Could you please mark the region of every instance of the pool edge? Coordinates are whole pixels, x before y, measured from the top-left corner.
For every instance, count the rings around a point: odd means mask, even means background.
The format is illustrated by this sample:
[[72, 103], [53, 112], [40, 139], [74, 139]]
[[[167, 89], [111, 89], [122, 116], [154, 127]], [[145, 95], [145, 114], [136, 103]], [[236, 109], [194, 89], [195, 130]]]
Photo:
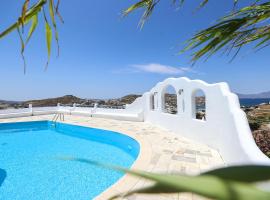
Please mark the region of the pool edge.
[[[60, 123], [77, 126], [85, 127], [89, 128], [100, 129], [108, 131], [112, 131], [129, 137], [136, 141], [139, 145], [139, 152], [137, 157], [129, 169], [143, 170], [147, 170], [148, 167], [151, 159], [152, 151], [151, 145], [141, 137], [135, 133], [133, 133], [117, 130], [106, 128], [99, 128], [85, 124], [78, 124], [73, 122], [69, 122], [61, 121]], [[113, 196], [120, 193], [126, 192], [130, 190], [135, 187], [138, 182], [139, 182], [140, 178], [134, 177], [127, 174], [124, 174], [119, 180], [114, 183], [104, 191], [94, 198], [96, 200], [101, 200], [108, 199]], [[51, 120], [45, 119], [42, 119], [38, 120], [34, 120], [28, 121], [28, 120], [16, 122], [0, 122], [0, 124], [20, 123], [31, 122], [47, 122], [47, 123], [51, 122]]]

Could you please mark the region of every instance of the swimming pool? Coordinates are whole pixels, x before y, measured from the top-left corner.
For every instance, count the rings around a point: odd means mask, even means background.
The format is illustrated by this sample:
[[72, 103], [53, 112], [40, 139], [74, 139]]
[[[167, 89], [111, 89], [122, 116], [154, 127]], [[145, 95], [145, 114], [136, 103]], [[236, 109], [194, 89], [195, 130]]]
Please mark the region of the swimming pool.
[[0, 200], [40, 200], [87, 200], [92, 199], [101, 193], [117, 181], [123, 174], [83, 163], [59, 160], [54, 158], [61, 156], [71, 156], [90, 159], [96, 161], [130, 168], [133, 163], [139, 154], [139, 145], [133, 138], [115, 132], [98, 129], [59, 123], [54, 124], [49, 121], [6, 123], [0, 124]]

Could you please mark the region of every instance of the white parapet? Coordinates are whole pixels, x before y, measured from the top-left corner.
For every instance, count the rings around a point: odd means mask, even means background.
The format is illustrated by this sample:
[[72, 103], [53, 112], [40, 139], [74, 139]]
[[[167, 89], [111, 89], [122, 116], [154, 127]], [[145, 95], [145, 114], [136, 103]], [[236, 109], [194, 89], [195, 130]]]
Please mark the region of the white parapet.
[[[144, 111], [144, 121], [152, 123], [164, 127], [176, 133], [208, 145], [218, 150], [227, 164], [261, 163], [266, 164], [270, 164], [270, 159], [265, 156], [258, 148], [252, 136], [247, 119], [246, 114], [241, 110], [238, 97], [233, 93], [231, 92], [227, 83], [223, 83], [209, 84], [200, 80], [192, 80], [183, 77], [181, 78], [170, 78], [157, 84], [151, 91], [144, 94], [138, 101], [141, 107]], [[171, 114], [164, 112], [165, 100], [165, 91], [168, 86], [171, 86], [175, 89], [177, 97], [177, 114]], [[195, 94], [198, 90], [203, 91], [205, 98], [205, 104], [206, 120], [202, 120], [196, 119], [196, 107]], [[135, 102], [134, 107], [139, 107]], [[131, 108], [132, 104], [128, 107]]]

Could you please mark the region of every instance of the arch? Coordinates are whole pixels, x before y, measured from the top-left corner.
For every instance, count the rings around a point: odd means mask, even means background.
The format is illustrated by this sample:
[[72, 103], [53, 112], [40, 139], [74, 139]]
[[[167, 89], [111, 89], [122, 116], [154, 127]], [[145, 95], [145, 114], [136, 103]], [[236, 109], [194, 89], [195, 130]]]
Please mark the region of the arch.
[[162, 102], [162, 108], [163, 112], [171, 114], [177, 114], [178, 112], [178, 102], [177, 100], [178, 96], [176, 90], [172, 85], [168, 85], [163, 89]]
[[192, 117], [195, 119], [206, 121], [207, 112], [206, 107], [207, 100], [206, 97], [205, 92], [201, 89], [197, 89], [193, 91], [192, 96]]

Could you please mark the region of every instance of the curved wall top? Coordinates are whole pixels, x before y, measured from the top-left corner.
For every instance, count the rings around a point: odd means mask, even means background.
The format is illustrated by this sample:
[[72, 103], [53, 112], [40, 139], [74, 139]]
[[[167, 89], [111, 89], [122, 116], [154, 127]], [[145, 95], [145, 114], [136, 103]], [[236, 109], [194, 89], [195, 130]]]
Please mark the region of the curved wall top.
[[[149, 92], [147, 92], [133, 104], [129, 105], [128, 109], [143, 109], [144, 113], [144, 120], [166, 128], [175, 132], [176, 133], [206, 144], [218, 150], [227, 164], [259, 163], [270, 164], [270, 160], [261, 152], [255, 143], [251, 133], [245, 113], [241, 110], [238, 97], [230, 91], [228, 84], [223, 82], [221, 83], [209, 84], [200, 80], [193, 80], [183, 77], [181, 78], [169, 78], [159, 83]], [[177, 96], [177, 114], [171, 114], [163, 112], [164, 97], [164, 93], [168, 85], [170, 85], [175, 88]], [[204, 93], [206, 98], [206, 120], [199, 120], [194, 118], [195, 107], [194, 102], [194, 92], [201, 89]]]

